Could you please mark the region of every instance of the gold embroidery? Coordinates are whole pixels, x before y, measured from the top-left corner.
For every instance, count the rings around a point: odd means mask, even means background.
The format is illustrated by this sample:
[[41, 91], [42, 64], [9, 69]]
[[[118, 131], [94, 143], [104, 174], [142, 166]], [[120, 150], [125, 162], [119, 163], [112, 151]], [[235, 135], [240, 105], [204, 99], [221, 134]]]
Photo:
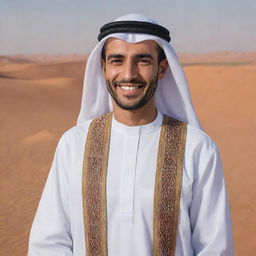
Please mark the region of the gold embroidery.
[[[154, 198], [153, 235], [153, 252], [154, 256], [173, 256], [175, 252], [176, 242], [176, 235], [178, 223], [180, 198], [182, 177], [182, 168], [184, 155], [186, 135], [186, 124], [171, 118], [164, 116], [163, 124], [161, 130], [158, 153]], [[86, 255], [91, 256], [107, 256], [107, 227], [106, 204], [106, 179], [108, 159], [110, 132], [112, 113], [108, 113], [92, 121], [87, 136], [83, 169], [83, 202]]]
[[106, 177], [108, 158], [110, 131], [112, 116], [112, 112], [93, 120], [89, 128], [86, 143], [84, 159], [82, 188], [83, 192], [84, 225], [86, 246], [86, 255], [91, 256], [107, 256], [107, 237], [106, 202]]
[[172, 256], [175, 254], [176, 242], [176, 236], [178, 223], [180, 198], [182, 177], [182, 167], [184, 155], [186, 135], [186, 124], [171, 118], [164, 116], [163, 125], [161, 130], [158, 153], [157, 164], [154, 198], [153, 234], [153, 250], [154, 256]]

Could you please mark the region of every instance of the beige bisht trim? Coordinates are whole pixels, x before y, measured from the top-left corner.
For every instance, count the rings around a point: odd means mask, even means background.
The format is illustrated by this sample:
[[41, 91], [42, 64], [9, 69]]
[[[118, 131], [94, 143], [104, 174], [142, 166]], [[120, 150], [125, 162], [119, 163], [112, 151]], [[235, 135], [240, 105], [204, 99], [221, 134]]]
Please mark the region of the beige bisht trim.
[[84, 157], [83, 176], [82, 186], [83, 194], [84, 225], [86, 246], [86, 256], [107, 256], [107, 228], [106, 195], [106, 175], [107, 169], [110, 134], [110, 129], [112, 117], [112, 113], [108, 113], [92, 121], [92, 122], [89, 128], [87, 137]]
[[[184, 154], [186, 135], [186, 124], [171, 118], [164, 116], [163, 124], [161, 130], [158, 153], [154, 199], [153, 238], [153, 252], [154, 256], [173, 256], [175, 253], [177, 228], [178, 224], [179, 208], [182, 177], [182, 169]], [[84, 224], [86, 248], [86, 256], [107, 256], [107, 227], [106, 204], [106, 181], [108, 158], [111, 122], [112, 118], [112, 113], [108, 113], [92, 121], [88, 132], [84, 157], [83, 176], [83, 198]]]
[[166, 116], [164, 116], [163, 125], [161, 131], [158, 152], [156, 178], [155, 184], [154, 201], [153, 230], [153, 250], [154, 256], [171, 256], [175, 255], [176, 241], [176, 236], [178, 225], [180, 202], [180, 198], [182, 178], [183, 161], [185, 148], [186, 132], [187, 125], [184, 123]]

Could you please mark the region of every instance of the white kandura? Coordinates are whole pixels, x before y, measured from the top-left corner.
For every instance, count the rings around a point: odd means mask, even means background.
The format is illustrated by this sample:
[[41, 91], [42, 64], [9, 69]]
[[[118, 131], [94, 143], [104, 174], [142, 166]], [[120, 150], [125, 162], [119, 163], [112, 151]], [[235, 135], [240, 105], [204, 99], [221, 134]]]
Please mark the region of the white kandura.
[[[157, 152], [162, 119], [162, 115], [159, 111], [157, 117], [153, 123], [142, 126], [126, 126], [113, 119], [112, 124], [109, 160], [107, 178], [107, 198], [108, 256], [147, 256], [152, 255], [152, 234], [153, 200]], [[177, 236], [176, 256], [190, 256], [194, 255], [207, 256], [212, 255], [233, 256], [233, 244], [230, 217], [221, 162], [217, 148], [211, 139], [202, 131], [192, 126], [188, 125], [180, 205], [180, 212]], [[29, 256], [48, 256], [53, 255], [64, 256], [86, 256], [85, 247], [84, 228], [82, 202], [82, 169], [84, 150], [84, 144], [90, 121], [86, 121], [66, 132], [61, 139], [57, 149], [51, 171], [46, 184], [33, 225], [30, 238]]]

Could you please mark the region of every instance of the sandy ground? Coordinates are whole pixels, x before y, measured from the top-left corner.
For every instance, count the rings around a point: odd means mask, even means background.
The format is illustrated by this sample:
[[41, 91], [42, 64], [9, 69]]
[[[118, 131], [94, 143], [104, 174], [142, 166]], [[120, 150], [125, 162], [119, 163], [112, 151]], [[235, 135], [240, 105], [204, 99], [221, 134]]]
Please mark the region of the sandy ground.
[[[0, 255], [6, 255], [19, 256], [26, 255], [29, 232], [43, 187], [50, 167], [56, 145], [62, 133], [75, 124], [79, 110], [85, 64], [83, 61], [34, 62], [24, 61], [8, 61], [0, 59], [0, 120], [1, 124], [0, 133], [0, 160], [1, 164], [0, 189], [0, 199], [1, 203], [0, 214]], [[208, 65], [194, 65], [185, 67], [185, 71], [189, 80], [194, 103], [205, 130], [215, 141], [219, 146], [222, 155], [233, 220], [236, 255], [243, 256], [254, 256], [256, 250], [255, 185], [255, 165], [254, 158], [256, 154], [254, 133], [256, 126], [256, 89], [255, 85], [256, 77], [256, 64], [228, 65]]]

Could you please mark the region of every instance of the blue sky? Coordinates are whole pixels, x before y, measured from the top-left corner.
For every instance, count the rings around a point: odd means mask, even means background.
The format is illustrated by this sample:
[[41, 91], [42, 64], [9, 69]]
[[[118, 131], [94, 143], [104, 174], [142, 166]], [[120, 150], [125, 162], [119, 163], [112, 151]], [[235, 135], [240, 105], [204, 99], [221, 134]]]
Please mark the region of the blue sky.
[[137, 0], [96, 0], [92, 1], [84, 0], [0, 0], [0, 55], [8, 54], [47, 53], [89, 53], [97, 42], [98, 33], [100, 26], [120, 16], [129, 13], [141, 13], [152, 18], [170, 30], [173, 45], [178, 52], [212, 52], [221, 50], [240, 51], [249, 51], [256, 50], [256, 0], [250, 0]]

